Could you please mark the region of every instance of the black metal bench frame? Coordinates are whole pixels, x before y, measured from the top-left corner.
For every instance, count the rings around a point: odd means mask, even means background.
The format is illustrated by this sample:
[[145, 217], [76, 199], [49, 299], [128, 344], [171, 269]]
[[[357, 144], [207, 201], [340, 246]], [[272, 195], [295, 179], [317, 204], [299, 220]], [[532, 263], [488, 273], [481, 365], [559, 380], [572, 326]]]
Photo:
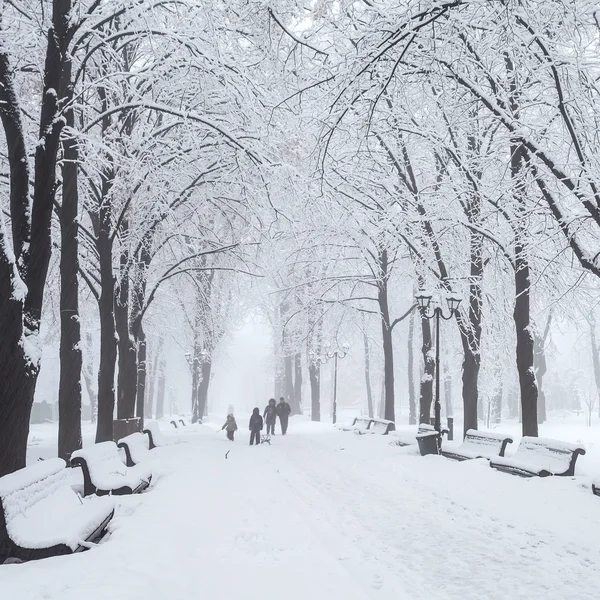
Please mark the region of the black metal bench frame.
[[[66, 544], [57, 544], [44, 548], [26, 548], [21, 546], [12, 540], [9, 535], [4, 510], [3, 501], [0, 497], [0, 564], [7, 563], [17, 563], [34, 560], [75, 553], [86, 550], [87, 546], [80, 545], [74, 551]], [[104, 537], [108, 524], [114, 516], [114, 508], [100, 525], [86, 538], [85, 542], [92, 543], [96, 543]]]
[[[139, 463], [134, 462], [129, 445], [127, 441], [122, 440], [117, 443], [117, 447], [123, 449], [125, 453], [126, 457], [126, 467], [132, 467]], [[149, 443], [148, 450], [152, 449], [151, 445], [151, 439], [152, 441], [151, 434], [146, 430], [144, 430], [143, 434], [149, 433]]]
[[[568, 450], [564, 453], [570, 452], [571, 454], [568, 467], [564, 472], [558, 473], [554, 473], [543, 468], [535, 468], [535, 464], [531, 466], [531, 469], [520, 466], [516, 466], [494, 463], [494, 459], [490, 459], [489, 466], [498, 470], [522, 477], [529, 477], [570, 476], [574, 476], [576, 463], [578, 456], [587, 454], [584, 448], [576, 448], [573, 450]], [[546, 445], [547, 448], [552, 449], [552, 446]], [[516, 453], [518, 454], [518, 448]], [[518, 456], [516, 458], [518, 461]]]
[[[441, 453], [444, 457], [460, 461], [469, 460], [475, 458], [487, 458], [489, 457], [480, 456], [474, 457], [460, 454], [460, 446], [453, 450], [446, 450], [442, 449]], [[506, 448], [509, 443], [513, 443], [514, 439], [507, 435], [501, 442], [500, 452], [497, 456], [504, 457]], [[485, 432], [477, 432], [477, 434], [467, 434], [464, 439], [463, 442], [468, 438], [485, 437]]]
[[92, 482], [87, 462], [83, 457], [76, 457], [71, 460], [71, 464], [75, 467], [81, 467], [84, 479], [84, 496], [95, 494], [99, 496], [110, 495], [127, 495], [140, 493], [149, 487], [152, 479], [152, 475], [149, 476], [147, 480], [142, 480], [139, 485], [134, 488], [128, 486], [124, 486], [114, 489], [107, 490], [97, 488]]

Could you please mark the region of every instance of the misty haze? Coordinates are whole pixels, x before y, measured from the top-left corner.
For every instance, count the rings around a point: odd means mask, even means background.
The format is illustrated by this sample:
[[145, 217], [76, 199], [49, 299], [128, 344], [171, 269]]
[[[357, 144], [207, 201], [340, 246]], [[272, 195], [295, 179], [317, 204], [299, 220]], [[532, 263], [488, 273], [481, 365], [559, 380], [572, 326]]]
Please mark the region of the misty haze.
[[597, 600], [600, 596], [600, 323], [600, 8], [585, 0], [61, 0], [0, 0], [0, 600]]

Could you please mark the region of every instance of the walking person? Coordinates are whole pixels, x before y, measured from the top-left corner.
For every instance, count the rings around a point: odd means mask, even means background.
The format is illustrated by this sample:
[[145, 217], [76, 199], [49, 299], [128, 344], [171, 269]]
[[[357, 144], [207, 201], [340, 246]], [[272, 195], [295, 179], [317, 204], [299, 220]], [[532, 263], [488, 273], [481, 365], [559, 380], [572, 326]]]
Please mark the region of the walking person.
[[274, 435], [275, 433], [275, 426], [277, 415], [276, 401], [272, 397], [265, 408], [263, 415], [265, 419], [267, 427], [267, 435], [271, 434]]
[[276, 413], [279, 418], [281, 427], [282, 435], [286, 434], [288, 426], [288, 421], [291, 410], [289, 403], [288, 404], [282, 396], [279, 401], [276, 407]]
[[260, 414], [259, 408], [255, 407], [249, 421], [250, 439], [250, 445], [253, 445], [253, 441], [256, 445], [260, 444], [261, 431], [263, 428], [263, 418]]
[[234, 434], [236, 430], [237, 432], [238, 427], [235, 419], [233, 414], [231, 413], [227, 415], [226, 421], [221, 430], [226, 429], [227, 437], [230, 441], [234, 441]]

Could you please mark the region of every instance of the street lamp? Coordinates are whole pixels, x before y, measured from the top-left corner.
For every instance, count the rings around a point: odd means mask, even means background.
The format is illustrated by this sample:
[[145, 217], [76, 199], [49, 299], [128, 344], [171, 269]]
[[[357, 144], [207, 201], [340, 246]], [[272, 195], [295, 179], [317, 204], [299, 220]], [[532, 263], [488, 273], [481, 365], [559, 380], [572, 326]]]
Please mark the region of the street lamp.
[[455, 315], [461, 302], [461, 298], [451, 297], [446, 298], [450, 314], [445, 317], [441, 306], [436, 306], [430, 311], [432, 296], [421, 293], [415, 297], [422, 316], [428, 319], [435, 319], [436, 337], [436, 347], [435, 370], [436, 377], [435, 384], [434, 425], [435, 431], [439, 434], [437, 435], [438, 455], [441, 450], [441, 415], [440, 392], [440, 319], [449, 320]]
[[341, 349], [337, 348], [332, 351], [329, 342], [325, 346], [325, 356], [317, 356], [312, 352], [309, 354], [311, 361], [323, 364], [332, 358], [334, 358], [334, 383], [333, 406], [333, 413], [332, 418], [333, 424], [336, 424], [337, 418], [337, 383], [338, 359], [341, 360], [347, 356], [349, 349], [349, 344], [345, 343], [343, 344]]

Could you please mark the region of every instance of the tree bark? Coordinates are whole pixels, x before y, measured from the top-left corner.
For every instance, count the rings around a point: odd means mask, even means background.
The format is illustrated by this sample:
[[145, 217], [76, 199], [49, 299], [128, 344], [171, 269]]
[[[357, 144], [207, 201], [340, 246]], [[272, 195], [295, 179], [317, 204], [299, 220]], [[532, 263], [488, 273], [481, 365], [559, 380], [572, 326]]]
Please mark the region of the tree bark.
[[430, 321], [425, 317], [421, 315], [422, 345], [421, 353], [422, 352], [424, 368], [420, 384], [420, 406], [419, 423], [423, 423], [430, 424], [431, 407], [433, 400], [433, 385], [435, 370], [435, 361], [432, 350], [432, 339]]
[[414, 347], [413, 343], [414, 337], [414, 331], [415, 311], [412, 311], [410, 317], [409, 323], [408, 344], [408, 364], [407, 368], [408, 372], [408, 390], [409, 412], [409, 425], [416, 424], [417, 420], [416, 413], [416, 404], [414, 378]]
[[302, 383], [303, 379], [302, 372], [302, 356], [299, 352], [294, 355], [294, 402], [297, 412], [292, 411], [291, 415], [296, 414], [301, 414], [302, 410]]
[[395, 401], [394, 378], [394, 367], [392, 330], [390, 321], [388, 291], [389, 269], [389, 264], [388, 253], [386, 249], [381, 249], [378, 257], [379, 275], [379, 280], [377, 285], [378, 293], [377, 297], [380, 313], [382, 333], [382, 341], [384, 361], [384, 381], [385, 395], [384, 418], [391, 421], [395, 421]]
[[368, 336], [364, 330], [363, 331], [364, 357], [364, 369], [366, 389], [367, 399], [367, 404], [368, 416], [373, 419], [373, 403], [371, 383], [370, 370], [370, 352]]
[[321, 420], [320, 411], [320, 364], [312, 361], [309, 365], [309, 375], [311, 391], [311, 420], [318, 422]]
[[[71, 105], [66, 112], [66, 124], [72, 131], [63, 141], [63, 156], [62, 175], [63, 179], [62, 202], [59, 213], [61, 237], [60, 276], [60, 320], [61, 324], [59, 392], [58, 399], [59, 411], [58, 434], [58, 456], [69, 462], [72, 452], [82, 447], [81, 418], [82, 389], [81, 384], [82, 361], [80, 321], [78, 295], [79, 291], [78, 273], [79, 269], [78, 226], [79, 199], [78, 194], [78, 145], [72, 133], [75, 124], [73, 107]], [[71, 80], [71, 59], [65, 61], [65, 79]], [[72, 102], [73, 88], [70, 84], [66, 99]]]
[[146, 363], [147, 358], [146, 349], [147, 351], [145, 334], [142, 328], [139, 333], [137, 347], [138, 347], [137, 360], [137, 378], [136, 401], [136, 416], [140, 418], [141, 426], [143, 429], [145, 417], [145, 405], [147, 368]]
[[85, 333], [85, 346], [87, 357], [87, 359], [82, 370], [90, 405], [91, 423], [95, 424], [97, 420], [97, 395], [93, 385], [93, 361], [92, 338], [90, 331]]
[[5, 250], [8, 244], [2, 223], [0, 230], [0, 369], [3, 379], [0, 394], [0, 477], [25, 466], [30, 415], [39, 368], [39, 331], [44, 291], [51, 252], [51, 218], [54, 205], [56, 182], [56, 162], [61, 133], [64, 123], [58, 116], [66, 91], [64, 63], [70, 38], [69, 23], [71, 8], [70, 0], [53, 3], [52, 24], [49, 30], [43, 81], [39, 136], [36, 146], [33, 194], [33, 203], [29, 204], [29, 171], [19, 104], [15, 91], [13, 75], [6, 52], [0, 46], [0, 117], [6, 138], [10, 173], [10, 203], [14, 258]]
[[102, 200], [99, 210], [99, 229], [97, 239], [97, 243], [100, 271], [100, 283], [101, 291], [99, 301], [100, 339], [100, 361], [98, 377], [98, 418], [96, 436], [96, 443], [113, 440], [113, 419], [115, 400], [114, 384], [117, 354], [117, 348], [114, 312], [114, 281], [112, 260], [111, 217], [112, 213], [109, 192], [112, 185], [112, 174], [102, 173]]
[[198, 385], [198, 414], [200, 421], [207, 412], [208, 390], [209, 392], [210, 379], [212, 367], [212, 361], [210, 355], [201, 361], [201, 379]]
[[166, 372], [166, 364], [163, 351], [161, 352], [158, 369], [158, 383], [157, 387], [156, 410], [156, 419], [159, 420], [164, 417], [165, 403]]
[[299, 408], [296, 404], [294, 393], [294, 372], [293, 355], [286, 355], [284, 359], [284, 377], [285, 391], [284, 396], [287, 402], [289, 402], [291, 407], [291, 414], [299, 414]]

